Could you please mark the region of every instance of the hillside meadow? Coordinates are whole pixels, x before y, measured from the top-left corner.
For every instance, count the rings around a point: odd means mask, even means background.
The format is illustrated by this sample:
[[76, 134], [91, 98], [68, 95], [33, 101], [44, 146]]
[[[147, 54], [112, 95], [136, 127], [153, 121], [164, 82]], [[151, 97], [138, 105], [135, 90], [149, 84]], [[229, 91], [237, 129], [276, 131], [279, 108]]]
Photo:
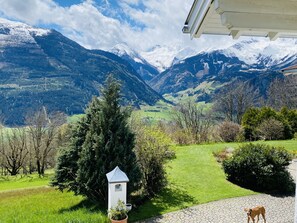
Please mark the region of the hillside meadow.
[[[215, 144], [198, 145], [182, 146], [177, 146], [173, 148], [176, 153], [176, 158], [167, 163], [167, 175], [169, 183], [167, 187], [158, 196], [135, 209], [128, 215], [131, 222], [162, 214], [195, 205], [222, 199], [255, 194], [255, 192], [241, 188], [227, 181], [223, 171], [213, 156], [213, 152], [219, 151], [227, 147], [237, 148], [241, 143], [219, 143]], [[5, 177], [0, 177], [0, 222], [6, 223], [19, 222], [77, 222], [108, 222], [106, 215], [106, 208], [98, 206], [86, 200], [81, 196], [76, 196], [70, 192], [61, 192], [48, 186], [54, 171], [48, 171], [42, 179], [35, 175], [27, 176]], [[286, 141], [268, 141], [263, 143], [275, 146], [282, 146], [292, 152], [297, 151], [297, 140], [288, 140]]]

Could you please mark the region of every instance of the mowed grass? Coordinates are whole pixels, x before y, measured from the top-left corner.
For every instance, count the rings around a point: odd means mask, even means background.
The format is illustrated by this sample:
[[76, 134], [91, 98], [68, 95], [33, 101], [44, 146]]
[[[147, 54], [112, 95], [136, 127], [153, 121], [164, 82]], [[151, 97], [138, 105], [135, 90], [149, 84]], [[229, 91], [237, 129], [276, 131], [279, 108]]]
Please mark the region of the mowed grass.
[[46, 173], [43, 177], [39, 177], [38, 174], [27, 175], [7, 176], [0, 176], [0, 192], [6, 190], [24, 189], [28, 188], [39, 187], [45, 186], [50, 184], [49, 183], [50, 179], [53, 174], [54, 173]]
[[79, 223], [83, 222], [86, 223], [104, 223], [109, 222], [105, 212], [100, 210], [105, 210], [86, 200], [81, 196], [76, 196], [72, 193], [68, 192], [63, 193], [53, 188], [49, 187], [50, 180], [53, 175], [53, 171], [48, 171], [43, 177], [39, 177], [38, 174], [0, 177], [0, 223], [38, 223], [42, 222], [51, 223]]
[[294, 140], [275, 141], [269, 141], [259, 142], [257, 143], [262, 143], [272, 146], [279, 147], [283, 147], [289, 151], [296, 152], [297, 150], [297, 140], [296, 139]]
[[[243, 143], [217, 143], [219, 144], [198, 145], [179, 147], [175, 147], [176, 158], [168, 163], [167, 171], [168, 175], [169, 185], [159, 196], [146, 203], [137, 210], [131, 213], [130, 219], [135, 221], [136, 220], [143, 219], [158, 215], [177, 210], [191, 206], [227, 198], [256, 194], [255, 192], [241, 188], [233, 184], [226, 180], [225, 175], [220, 165], [216, 161], [213, 152], [220, 151], [227, 147], [237, 148]], [[282, 146], [289, 150], [297, 150], [297, 140], [288, 140], [285, 141], [255, 142], [258, 143], [263, 143], [276, 146]]]
[[[169, 185], [159, 196], [145, 203], [138, 209], [133, 209], [129, 216], [129, 222], [143, 219], [191, 206], [227, 198], [250, 195], [255, 194], [255, 192], [241, 188], [227, 181], [220, 165], [216, 161], [212, 153], [223, 149], [229, 147], [237, 148], [242, 143], [217, 143], [219, 144], [196, 145], [179, 147], [175, 147], [176, 154], [176, 158], [167, 163], [167, 169]], [[27, 223], [36, 222], [84, 222], [89, 223], [96, 222], [103, 223], [108, 222], [106, 215], [106, 209], [95, 205], [87, 201], [82, 196], [76, 196], [72, 193], [61, 192], [47, 186], [49, 183], [51, 173], [45, 178], [41, 178], [39, 182], [37, 176], [30, 181], [26, 181], [24, 177], [19, 179], [12, 179], [0, 182], [0, 223], [21, 222]], [[272, 141], [263, 143], [276, 146], [282, 146], [291, 151], [297, 151], [297, 141], [291, 140], [286, 141]], [[18, 183], [22, 185], [25, 189], [18, 189]]]
[[73, 193], [62, 193], [52, 188], [42, 187], [44, 188], [37, 188], [31, 189], [0, 192], [0, 223], [42, 223], [40, 222], [53, 223], [67, 222], [78, 223], [82, 222], [91, 223], [101, 223], [109, 222], [105, 214], [101, 212], [97, 206], [85, 201], [83, 197], [79, 196], [74, 196]]

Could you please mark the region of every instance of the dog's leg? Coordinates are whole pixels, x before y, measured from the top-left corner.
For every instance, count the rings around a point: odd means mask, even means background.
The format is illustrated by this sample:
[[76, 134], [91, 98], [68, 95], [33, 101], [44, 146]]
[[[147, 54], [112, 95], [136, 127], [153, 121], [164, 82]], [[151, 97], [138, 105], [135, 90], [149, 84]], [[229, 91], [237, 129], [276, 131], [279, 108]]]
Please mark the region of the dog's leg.
[[248, 215], [247, 219], [247, 223], [251, 222], [250, 221], [250, 217]]
[[259, 223], [259, 213], [257, 216], [257, 223]]
[[247, 223], [251, 222], [250, 221], [250, 216], [247, 216]]
[[261, 213], [262, 216], [264, 220], [264, 223], [266, 223], [265, 213]]

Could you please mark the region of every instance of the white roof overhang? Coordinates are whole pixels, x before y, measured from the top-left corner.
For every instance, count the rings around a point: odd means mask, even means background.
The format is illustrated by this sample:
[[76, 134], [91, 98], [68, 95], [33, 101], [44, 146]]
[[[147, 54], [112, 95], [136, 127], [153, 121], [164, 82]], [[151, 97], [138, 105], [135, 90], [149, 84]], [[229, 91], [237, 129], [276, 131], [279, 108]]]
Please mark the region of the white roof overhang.
[[297, 37], [297, 0], [195, 0], [185, 23], [183, 30], [184, 33], [189, 33], [192, 38], [197, 38], [204, 34], [231, 35], [235, 40], [241, 36], [260, 36], [269, 37], [272, 41], [280, 37]]

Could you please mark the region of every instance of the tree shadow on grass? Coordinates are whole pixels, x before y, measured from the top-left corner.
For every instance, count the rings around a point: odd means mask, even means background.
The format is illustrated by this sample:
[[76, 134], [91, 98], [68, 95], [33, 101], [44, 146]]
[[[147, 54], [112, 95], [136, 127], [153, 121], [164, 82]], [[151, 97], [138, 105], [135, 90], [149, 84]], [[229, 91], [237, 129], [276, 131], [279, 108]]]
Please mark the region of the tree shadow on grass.
[[142, 205], [135, 209], [129, 214], [129, 218], [132, 222], [145, 219], [156, 216], [160, 216], [162, 213], [170, 211], [182, 209], [199, 203], [193, 196], [191, 196], [185, 191], [178, 187], [174, 185], [170, 185], [170, 186], [165, 188], [160, 194], [152, 199], [147, 201]]
[[100, 212], [106, 214], [107, 214], [107, 210], [104, 204], [102, 203], [97, 203], [93, 201], [88, 199], [85, 199], [83, 200], [77, 204], [71, 207], [67, 208], [60, 209], [59, 212], [59, 213], [63, 214], [61, 213], [76, 211], [82, 209], [86, 210], [91, 213], [96, 213]]
[[[191, 206], [194, 204], [198, 204], [198, 201], [194, 197], [189, 195], [181, 188], [174, 185], [171, 185], [162, 190], [161, 194], [151, 199], [146, 201], [138, 207], [133, 207], [132, 211], [128, 214], [129, 216], [129, 221], [132, 222], [145, 219], [152, 217], [158, 216], [165, 212], [181, 209]], [[72, 207], [60, 209], [59, 213], [63, 213], [75, 211], [83, 209], [91, 213], [100, 213], [107, 214], [107, 208], [104, 204], [100, 203], [96, 203], [91, 200], [85, 199], [80, 202]]]

